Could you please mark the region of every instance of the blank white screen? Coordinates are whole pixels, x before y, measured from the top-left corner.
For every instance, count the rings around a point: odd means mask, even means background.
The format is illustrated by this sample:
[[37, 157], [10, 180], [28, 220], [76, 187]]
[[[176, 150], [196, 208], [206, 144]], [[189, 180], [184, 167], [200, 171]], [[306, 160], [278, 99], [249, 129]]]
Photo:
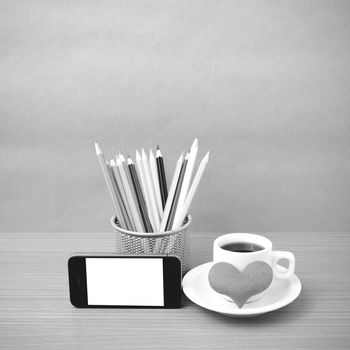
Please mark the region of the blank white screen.
[[164, 306], [163, 279], [163, 260], [160, 258], [86, 258], [87, 291], [88, 305], [124, 305], [147, 306]]

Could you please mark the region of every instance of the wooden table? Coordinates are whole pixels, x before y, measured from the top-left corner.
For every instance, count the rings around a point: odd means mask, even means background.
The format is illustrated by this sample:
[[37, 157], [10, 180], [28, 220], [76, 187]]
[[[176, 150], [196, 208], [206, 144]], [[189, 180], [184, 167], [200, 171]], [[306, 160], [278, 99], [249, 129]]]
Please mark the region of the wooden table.
[[[274, 242], [275, 249], [294, 251], [297, 261], [296, 272], [302, 282], [303, 289], [298, 299], [287, 307], [259, 317], [243, 319], [226, 317], [200, 308], [183, 296], [183, 308], [173, 310], [157, 309], [76, 309], [69, 302], [67, 275], [67, 258], [75, 252], [114, 252], [115, 240], [112, 233], [0, 233], [0, 349], [201, 349], [321, 349], [348, 348], [350, 343], [350, 233], [269, 233], [263, 234]], [[211, 248], [213, 240], [220, 233], [192, 233], [192, 267], [211, 260]]]

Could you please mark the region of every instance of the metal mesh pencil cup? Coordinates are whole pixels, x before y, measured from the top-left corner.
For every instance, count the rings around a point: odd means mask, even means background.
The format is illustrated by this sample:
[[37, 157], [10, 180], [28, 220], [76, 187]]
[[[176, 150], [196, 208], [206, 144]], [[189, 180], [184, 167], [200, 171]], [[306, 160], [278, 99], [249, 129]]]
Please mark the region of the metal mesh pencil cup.
[[111, 221], [112, 226], [116, 234], [117, 240], [117, 251], [121, 254], [133, 254], [138, 255], [142, 254], [167, 255], [165, 254], [176, 255], [181, 261], [183, 274], [189, 270], [189, 244], [188, 229], [192, 222], [192, 218], [189, 214], [185, 220], [183, 225], [179, 228], [175, 230], [156, 233], [145, 233], [128, 231], [120, 227], [116, 216], [112, 216]]

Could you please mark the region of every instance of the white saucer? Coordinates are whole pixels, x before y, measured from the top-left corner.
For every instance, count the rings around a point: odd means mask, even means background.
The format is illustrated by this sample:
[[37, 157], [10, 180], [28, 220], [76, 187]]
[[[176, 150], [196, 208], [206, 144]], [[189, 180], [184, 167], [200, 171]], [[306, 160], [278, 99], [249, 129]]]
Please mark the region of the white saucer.
[[[226, 300], [211, 288], [208, 281], [208, 273], [214, 262], [209, 262], [196, 267], [188, 272], [184, 277], [182, 283], [184, 293], [191, 301], [204, 308], [232, 317], [239, 317], [256, 316], [279, 309], [293, 302], [299, 296], [301, 289], [301, 282], [294, 273], [289, 279], [284, 280], [280, 279], [274, 279], [261, 299], [255, 302], [246, 304], [240, 309], [233, 303]], [[281, 270], [285, 269], [280, 265]]]

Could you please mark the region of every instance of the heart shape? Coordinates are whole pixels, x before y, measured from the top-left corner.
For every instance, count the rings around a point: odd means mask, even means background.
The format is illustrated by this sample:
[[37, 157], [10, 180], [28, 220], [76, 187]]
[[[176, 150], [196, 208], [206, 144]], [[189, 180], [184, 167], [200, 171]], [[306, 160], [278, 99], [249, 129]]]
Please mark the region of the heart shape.
[[269, 287], [273, 278], [273, 272], [271, 266], [262, 261], [256, 261], [248, 265], [241, 273], [234, 265], [224, 262], [220, 262], [213, 265], [210, 270], [208, 275], [209, 283], [212, 289], [219, 293], [227, 296], [231, 298], [239, 308], [242, 308], [248, 299], [254, 295], [262, 292]]

